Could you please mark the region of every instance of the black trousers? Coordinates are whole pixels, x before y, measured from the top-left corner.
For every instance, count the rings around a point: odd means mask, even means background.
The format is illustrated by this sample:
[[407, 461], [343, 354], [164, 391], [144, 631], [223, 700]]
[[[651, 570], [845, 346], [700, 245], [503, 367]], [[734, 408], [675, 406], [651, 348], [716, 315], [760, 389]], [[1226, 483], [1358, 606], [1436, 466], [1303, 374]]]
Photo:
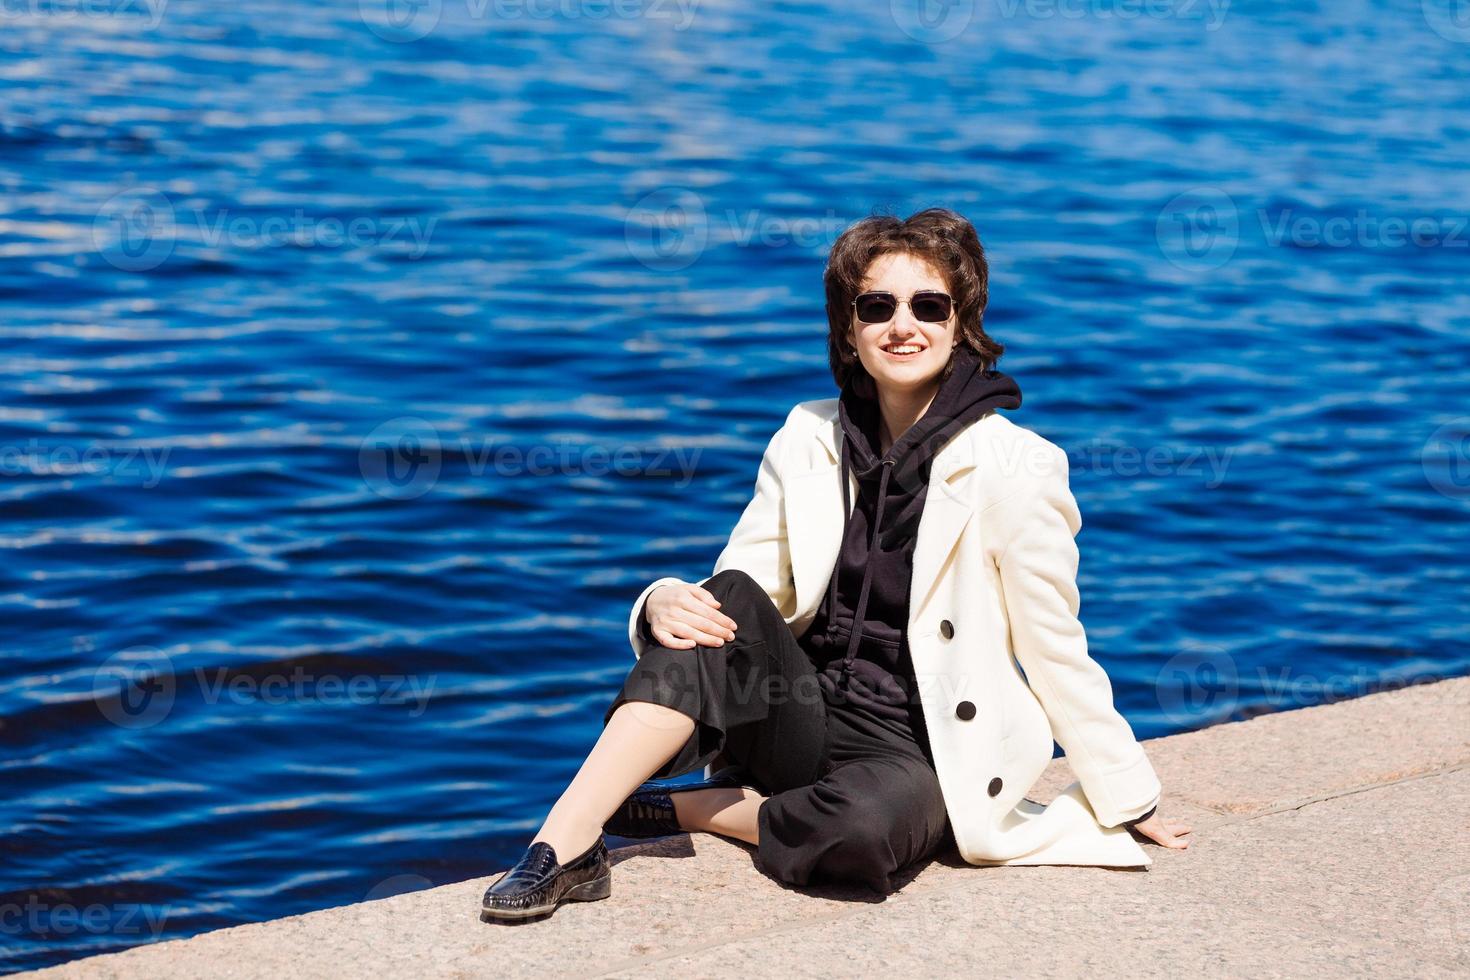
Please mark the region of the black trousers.
[[720, 647], [699, 646], [683, 650], [652, 644], [631, 670], [623, 688], [605, 714], [604, 724], [625, 701], [643, 701], [664, 705], [696, 720], [689, 742], [652, 777], [668, 779], [705, 767], [719, 754], [741, 767], [769, 794], [758, 810], [758, 860], [763, 868], [779, 880], [796, 885], [824, 882], [860, 882], [885, 895], [895, 889], [894, 873], [954, 842], [929, 748], [858, 708], [824, 698], [813, 664], [764, 590], [747, 573], [729, 569], [703, 583], [737, 624], [736, 639]]

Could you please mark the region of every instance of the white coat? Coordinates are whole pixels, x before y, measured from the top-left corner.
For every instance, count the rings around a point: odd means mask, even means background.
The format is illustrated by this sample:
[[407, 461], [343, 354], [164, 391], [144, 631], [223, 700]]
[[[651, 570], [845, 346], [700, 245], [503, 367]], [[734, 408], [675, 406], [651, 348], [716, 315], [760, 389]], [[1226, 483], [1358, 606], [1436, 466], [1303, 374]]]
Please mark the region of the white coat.
[[[935, 456], [913, 557], [907, 638], [940, 786], [960, 854], [971, 864], [1149, 866], [1152, 861], [1122, 823], [1148, 811], [1160, 799], [1160, 780], [1126, 720], [1115, 710], [1109, 677], [1088, 654], [1076, 583], [1080, 515], [1068, 483], [1068, 460], [1061, 448], [994, 411], [968, 424]], [[809, 627], [836, 565], [843, 525], [837, 398], [799, 402], [766, 448], [750, 500], [713, 569], [741, 569], [763, 586], [797, 638]], [[1052, 758], [1053, 740], [1062, 747], [1076, 780], [1046, 807], [1024, 798]], [[635, 657], [644, 651], [636, 619], [652, 589], [681, 579], [661, 577], [639, 595], [628, 622]], [[856, 478], [850, 475], [852, 502], [857, 500]]]

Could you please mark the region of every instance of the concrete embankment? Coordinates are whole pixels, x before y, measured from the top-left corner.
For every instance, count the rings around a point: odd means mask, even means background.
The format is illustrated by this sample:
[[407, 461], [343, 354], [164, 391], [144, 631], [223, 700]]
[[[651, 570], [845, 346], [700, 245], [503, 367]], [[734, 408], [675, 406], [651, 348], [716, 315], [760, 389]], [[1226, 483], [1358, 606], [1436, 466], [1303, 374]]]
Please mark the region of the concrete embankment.
[[[787, 889], [758, 872], [751, 849], [707, 835], [683, 836], [616, 851], [612, 900], [565, 907], [548, 921], [514, 928], [483, 923], [476, 916], [485, 878], [82, 960], [32, 976], [182, 978], [623, 976], [910, 975], [1086, 976], [1091, 977], [1373, 975], [1464, 978], [1470, 967], [1470, 678], [1460, 678], [1275, 714], [1151, 741], [1147, 748], [1165, 786], [1164, 815], [1193, 825], [1193, 844], [1182, 852], [1149, 845], [1155, 863], [1148, 871], [1071, 867], [971, 867], [952, 853], [926, 866], [889, 898], [838, 888]], [[1033, 796], [1044, 801], [1071, 780], [1063, 760], [1056, 760]]]

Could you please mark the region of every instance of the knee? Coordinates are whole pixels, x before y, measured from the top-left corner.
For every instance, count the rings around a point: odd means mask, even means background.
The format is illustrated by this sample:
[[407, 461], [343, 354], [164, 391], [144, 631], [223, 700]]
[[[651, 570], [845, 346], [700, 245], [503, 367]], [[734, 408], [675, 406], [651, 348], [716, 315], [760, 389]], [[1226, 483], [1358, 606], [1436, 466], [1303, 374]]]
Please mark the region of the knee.
[[915, 771], [891, 780], [882, 791], [851, 800], [843, 809], [832, 845], [823, 856], [819, 866], [825, 876], [863, 884], [886, 895], [894, 890], [893, 875], [919, 856], [919, 841], [927, 839], [946, 823], [943, 799], [935, 776], [928, 771]]
[[838, 846], [834, 849], [837, 853], [860, 858], [883, 870], [891, 870], [892, 850], [889, 843], [896, 823], [867, 807], [855, 810], [837, 836]]
[[774, 604], [762, 586], [748, 573], [739, 569], [726, 569], [711, 577], [702, 585], [717, 598], [721, 605], [721, 611], [743, 625], [745, 621], [737, 614], [736, 610], [746, 613], [747, 617], [751, 614], [760, 614], [768, 611], [776, 616]]
[[888, 831], [871, 825], [856, 822], [844, 828], [818, 862], [814, 870], [820, 878], [828, 881], [863, 885], [876, 892], [887, 894], [894, 890], [892, 876], [899, 866]]
[[737, 568], [730, 568], [717, 573], [704, 583], [703, 587], [724, 601], [724, 596], [753, 595], [766, 596], [764, 590], [749, 573]]
[[900, 828], [903, 817], [892, 804], [891, 798], [879, 796], [851, 804], [838, 815], [828, 846], [818, 862], [816, 870], [826, 879], [865, 884], [875, 890], [886, 893], [891, 891], [890, 875], [899, 868], [899, 859], [894, 847], [893, 836]]

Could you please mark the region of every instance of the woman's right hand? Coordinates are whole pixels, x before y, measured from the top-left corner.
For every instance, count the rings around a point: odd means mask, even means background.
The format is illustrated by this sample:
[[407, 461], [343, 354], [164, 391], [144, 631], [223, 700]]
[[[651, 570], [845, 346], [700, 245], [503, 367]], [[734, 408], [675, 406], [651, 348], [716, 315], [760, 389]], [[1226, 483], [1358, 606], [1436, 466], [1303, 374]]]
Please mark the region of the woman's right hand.
[[708, 590], [691, 583], [672, 583], [654, 590], [645, 603], [645, 616], [655, 639], [665, 646], [677, 649], [692, 649], [697, 645], [722, 646], [725, 641], [734, 639], [737, 626], [734, 620], [719, 611], [720, 602]]

